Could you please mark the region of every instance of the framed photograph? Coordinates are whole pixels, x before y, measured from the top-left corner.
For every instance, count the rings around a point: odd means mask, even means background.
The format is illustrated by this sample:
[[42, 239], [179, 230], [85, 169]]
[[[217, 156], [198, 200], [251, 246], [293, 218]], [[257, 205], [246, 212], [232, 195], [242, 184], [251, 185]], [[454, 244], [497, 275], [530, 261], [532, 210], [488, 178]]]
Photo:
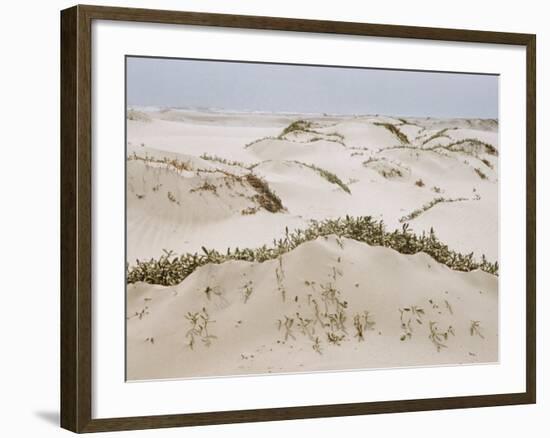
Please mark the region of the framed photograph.
[[61, 423], [76, 433], [535, 403], [535, 35], [404, 26], [86, 6], [76, 6], [61, 12], [61, 235]]

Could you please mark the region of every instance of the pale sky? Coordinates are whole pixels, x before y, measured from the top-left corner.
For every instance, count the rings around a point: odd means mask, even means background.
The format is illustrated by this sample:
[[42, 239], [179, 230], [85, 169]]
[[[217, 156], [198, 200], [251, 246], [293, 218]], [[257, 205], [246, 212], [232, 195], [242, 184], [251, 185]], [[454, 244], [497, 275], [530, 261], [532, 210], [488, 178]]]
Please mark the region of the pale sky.
[[491, 75], [336, 67], [175, 59], [127, 57], [127, 104], [133, 106], [149, 106], [242, 111], [348, 114], [378, 114], [399, 116], [438, 117], [498, 118], [498, 75]]

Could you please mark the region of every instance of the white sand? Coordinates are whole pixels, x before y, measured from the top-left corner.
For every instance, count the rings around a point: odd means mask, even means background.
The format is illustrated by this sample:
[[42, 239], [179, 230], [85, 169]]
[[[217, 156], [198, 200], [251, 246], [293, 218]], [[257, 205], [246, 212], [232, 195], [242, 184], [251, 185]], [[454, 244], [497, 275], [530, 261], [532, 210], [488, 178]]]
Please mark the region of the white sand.
[[[463, 143], [471, 152], [444, 149], [460, 140], [476, 139], [498, 149], [497, 123], [485, 120], [408, 119], [409, 125], [390, 117], [355, 117], [204, 113], [193, 111], [148, 111], [128, 121], [128, 156], [152, 157], [154, 161], [128, 160], [127, 224], [128, 260], [158, 258], [165, 248], [178, 254], [200, 252], [202, 247], [224, 251], [229, 247], [258, 247], [284, 235], [286, 229], [306, 228], [311, 220], [363, 215], [383, 219], [389, 230], [403, 226], [401, 219], [437, 198], [467, 200], [439, 203], [407, 222], [416, 233], [427, 232], [433, 227], [438, 237], [456, 251], [498, 259], [498, 157], [487, 153], [482, 146]], [[237, 262], [203, 266], [174, 288], [140, 283], [128, 285], [128, 379], [141, 379], [359, 368], [490, 362], [498, 360], [497, 323], [498, 277], [479, 271], [467, 273], [453, 271], [423, 254], [409, 256], [346, 239], [343, 249], [331, 238], [305, 243], [283, 257], [286, 297], [283, 303], [275, 275], [277, 260], [256, 264]], [[294, 339], [284, 341], [284, 330], [278, 331], [277, 319], [312, 317], [312, 298], [320, 302], [321, 286], [332, 282], [347, 302], [346, 338], [339, 347], [327, 341], [327, 329], [316, 323], [322, 355], [312, 349], [313, 341], [293, 326]], [[260, 208], [253, 199], [254, 189], [226, 175], [244, 176], [250, 171], [234, 163], [225, 164], [200, 158], [203, 153], [254, 166], [253, 173], [264, 178], [282, 201], [286, 211], [272, 213]], [[200, 312], [204, 306], [213, 321], [211, 331], [217, 338], [207, 347], [198, 339], [194, 349], [188, 347], [186, 312]], [[403, 340], [399, 309], [417, 305], [424, 310], [420, 325], [414, 318], [412, 335]], [[354, 336], [353, 316], [368, 310], [376, 324], [361, 343]], [[291, 133], [283, 139], [276, 138], [289, 124], [298, 119], [312, 120], [316, 133]], [[431, 320], [442, 331], [453, 328], [440, 352], [429, 338]], [[336, 174], [351, 189], [349, 194], [304, 164], [316, 166]], [[394, 123], [411, 143], [402, 148], [399, 138], [379, 123]], [[158, 162], [165, 158], [187, 164], [185, 171]], [[483, 338], [470, 332], [472, 321], [479, 321]], [[245, 304], [243, 286], [251, 281], [253, 291]], [[343, 274], [330, 279], [333, 267]], [[216, 190], [200, 190], [206, 182]], [[440, 137], [429, 139], [449, 127]], [[315, 282], [314, 289], [304, 282]]]

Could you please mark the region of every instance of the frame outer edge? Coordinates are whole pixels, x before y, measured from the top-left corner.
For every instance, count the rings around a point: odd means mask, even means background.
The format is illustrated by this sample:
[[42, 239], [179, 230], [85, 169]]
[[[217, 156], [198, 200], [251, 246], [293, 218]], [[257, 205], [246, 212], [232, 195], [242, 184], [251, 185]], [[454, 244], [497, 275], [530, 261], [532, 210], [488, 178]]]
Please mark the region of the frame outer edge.
[[[61, 11], [61, 276], [61, 426], [76, 433], [266, 421], [449, 409], [528, 404], [536, 402], [536, 240], [536, 149], [536, 70], [536, 35], [385, 25], [377, 25], [267, 17], [242, 16], [79, 5]], [[92, 419], [92, 217], [91, 56], [91, 24], [93, 19], [152, 22], [263, 29], [427, 39], [521, 45], [526, 47], [527, 89], [527, 130], [526, 137], [527, 159], [527, 253], [526, 392], [522, 393], [333, 405], [292, 407], [121, 418]]]
[[77, 336], [78, 342], [77, 357], [78, 383], [77, 404], [78, 432], [85, 432], [92, 420], [92, 381], [93, 377], [92, 358], [92, 307], [93, 303], [92, 274], [93, 269], [92, 260], [93, 247], [92, 242], [92, 146], [91, 79], [92, 57], [91, 26], [92, 18], [83, 7], [77, 5], [77, 107], [77, 122], [78, 126], [76, 147], [77, 153], [77, 256], [76, 260], [77, 272]]
[[91, 19], [80, 5], [61, 11], [61, 201], [61, 407], [61, 427], [78, 433], [84, 432], [91, 421], [92, 409], [92, 319], [92, 285], [91, 206], [92, 202], [91, 153]]
[[526, 225], [527, 229], [526, 244], [527, 265], [526, 270], [526, 290], [527, 294], [526, 305], [526, 354], [527, 358], [526, 389], [530, 403], [536, 403], [536, 376], [537, 372], [536, 335], [536, 35], [531, 35], [526, 45], [526, 76], [527, 84], [526, 97], [527, 101], [526, 110], [526, 146], [527, 162]]
[[76, 431], [78, 425], [76, 412], [78, 384], [77, 361], [76, 355], [77, 347], [77, 291], [76, 286], [77, 276], [75, 261], [77, 256], [76, 175], [77, 156], [76, 151], [77, 119], [76, 115], [77, 95], [76, 62], [77, 55], [77, 6], [61, 11], [60, 32], [61, 46], [60, 81], [60, 96], [61, 168], [61, 203], [60, 222], [61, 290], [60, 329], [61, 333], [60, 350], [60, 380], [61, 384], [60, 399], [60, 426], [71, 431]]

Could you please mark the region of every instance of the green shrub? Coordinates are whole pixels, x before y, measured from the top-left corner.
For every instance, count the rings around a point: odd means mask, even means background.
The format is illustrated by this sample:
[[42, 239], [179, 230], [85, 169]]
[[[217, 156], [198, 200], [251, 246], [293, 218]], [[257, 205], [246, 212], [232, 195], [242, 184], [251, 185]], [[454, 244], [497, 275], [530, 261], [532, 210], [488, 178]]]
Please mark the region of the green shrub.
[[227, 249], [226, 253], [202, 248], [204, 254], [188, 253], [177, 257], [168, 252], [158, 258], [145, 261], [136, 260], [136, 265], [127, 269], [127, 283], [133, 283], [141, 281], [153, 284], [170, 285], [177, 285], [198, 268], [210, 263], [219, 264], [227, 261], [236, 260], [260, 263], [269, 260], [274, 260], [304, 243], [324, 236], [335, 235], [341, 238], [348, 238], [374, 246], [382, 246], [391, 248], [403, 254], [413, 254], [424, 252], [451, 269], [461, 271], [470, 271], [479, 269], [498, 276], [498, 262], [491, 263], [483, 256], [481, 261], [474, 260], [473, 253], [465, 255], [451, 250], [435, 236], [433, 229], [427, 234], [418, 235], [411, 232], [407, 223], [400, 229], [392, 232], [386, 231], [383, 221], [378, 221], [369, 216], [354, 217], [346, 216], [345, 218], [329, 219], [322, 221], [315, 221], [306, 229], [289, 233], [288, 228], [285, 237], [274, 241], [272, 246], [265, 245], [259, 248]]

